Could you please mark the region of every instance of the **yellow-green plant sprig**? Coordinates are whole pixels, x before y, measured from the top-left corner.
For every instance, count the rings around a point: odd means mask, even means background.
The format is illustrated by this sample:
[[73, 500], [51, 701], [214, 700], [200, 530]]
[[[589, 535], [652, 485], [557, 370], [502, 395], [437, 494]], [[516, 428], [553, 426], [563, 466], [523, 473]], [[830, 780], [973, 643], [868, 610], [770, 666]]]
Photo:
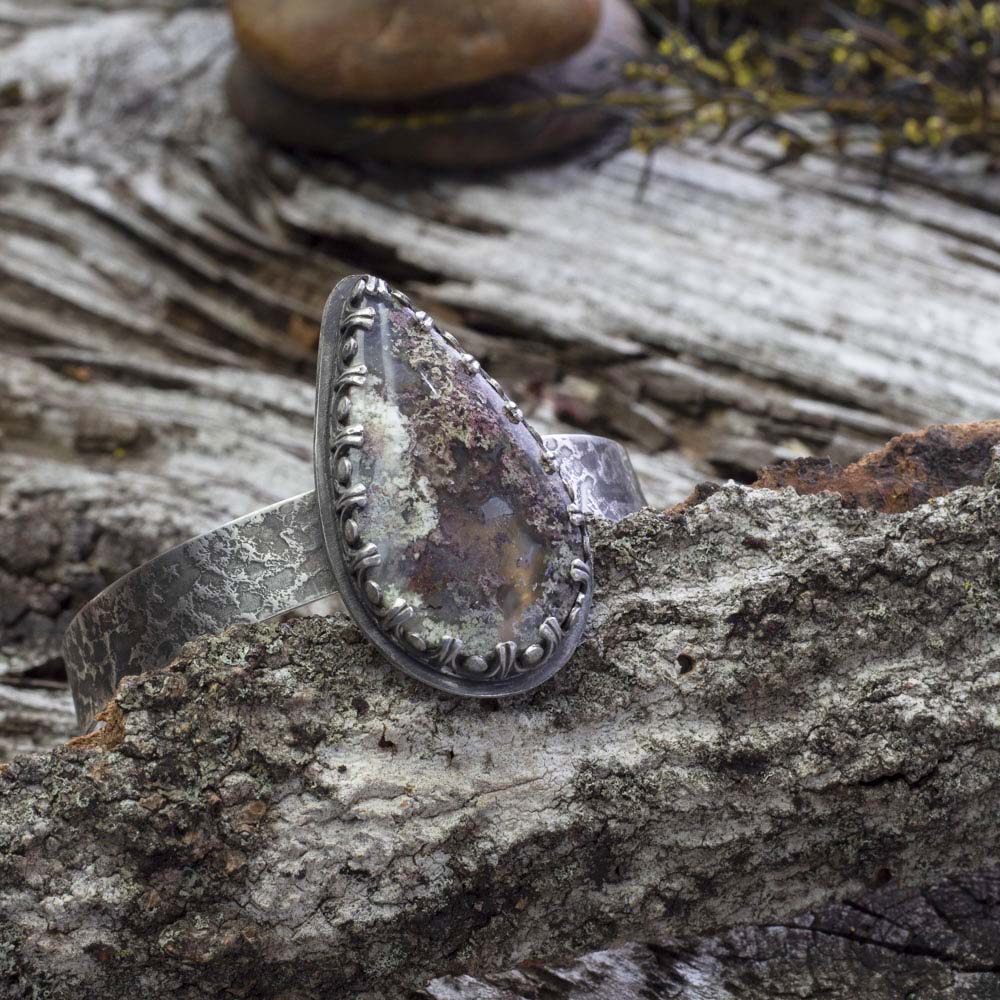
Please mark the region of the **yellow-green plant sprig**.
[[[660, 94], [661, 102], [642, 102], [633, 113], [632, 143], [646, 150], [696, 134], [736, 134], [763, 129], [776, 134], [791, 157], [823, 145], [842, 150], [857, 138], [888, 157], [903, 148], [1000, 153], [1000, 3], [953, 0], [925, 3], [914, 0], [843, 0], [840, 4], [783, 0], [635, 0], [659, 35], [656, 57], [625, 66], [625, 84]], [[802, 126], [818, 117], [829, 125], [824, 131]]]

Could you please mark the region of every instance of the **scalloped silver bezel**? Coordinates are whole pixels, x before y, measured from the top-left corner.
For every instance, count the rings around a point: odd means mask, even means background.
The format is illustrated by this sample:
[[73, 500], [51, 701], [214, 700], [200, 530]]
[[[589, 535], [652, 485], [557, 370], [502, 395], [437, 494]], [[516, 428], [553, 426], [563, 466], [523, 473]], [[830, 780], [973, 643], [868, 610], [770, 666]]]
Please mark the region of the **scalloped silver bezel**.
[[[547, 680], [567, 662], [580, 641], [590, 608], [592, 588], [589, 541], [585, 520], [575, 503], [572, 484], [562, 478], [568, 497], [566, 517], [580, 533], [580, 557], [566, 569], [578, 589], [573, 607], [564, 617], [546, 616], [535, 641], [520, 647], [511, 642], [499, 643], [488, 658], [464, 654], [461, 636], [448, 636], [434, 646], [408, 628], [415, 611], [405, 605], [385, 607], [379, 588], [367, 575], [381, 559], [376, 546], [363, 538], [351, 514], [365, 503], [366, 484], [356, 481], [352, 453], [364, 446], [364, 428], [350, 419], [350, 394], [364, 389], [367, 370], [355, 361], [360, 339], [373, 324], [373, 303], [380, 299], [412, 308], [407, 297], [373, 276], [352, 276], [338, 283], [325, 306], [318, 366], [315, 459], [320, 515], [326, 547], [341, 596], [356, 623], [389, 661], [406, 673], [434, 687], [457, 695], [487, 698], [526, 692]], [[472, 355], [464, 353], [452, 334], [439, 330], [430, 315], [414, 310], [415, 319], [461, 353], [460, 362], [469, 374], [479, 374], [499, 396], [511, 422], [523, 422], [523, 414]], [[528, 423], [524, 423], [542, 450], [542, 464], [548, 475], [562, 475], [555, 457]]]

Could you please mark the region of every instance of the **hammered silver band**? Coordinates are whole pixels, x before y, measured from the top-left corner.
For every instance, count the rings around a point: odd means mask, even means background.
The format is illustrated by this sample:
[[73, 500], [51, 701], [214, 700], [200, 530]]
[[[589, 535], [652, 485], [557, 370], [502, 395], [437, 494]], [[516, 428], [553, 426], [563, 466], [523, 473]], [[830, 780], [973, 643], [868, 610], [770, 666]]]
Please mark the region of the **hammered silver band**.
[[[119, 681], [126, 675], [162, 668], [174, 658], [185, 643], [201, 635], [218, 633], [230, 625], [265, 620], [335, 593], [339, 589], [325, 547], [317, 494], [309, 492], [248, 514], [171, 549], [125, 575], [87, 604], [70, 624], [64, 643], [66, 668], [81, 729], [92, 728], [96, 716], [113, 697]], [[587, 435], [559, 435], [545, 438], [546, 447], [558, 456], [563, 475], [573, 486], [581, 513], [617, 521], [646, 505], [626, 451], [614, 441]]]

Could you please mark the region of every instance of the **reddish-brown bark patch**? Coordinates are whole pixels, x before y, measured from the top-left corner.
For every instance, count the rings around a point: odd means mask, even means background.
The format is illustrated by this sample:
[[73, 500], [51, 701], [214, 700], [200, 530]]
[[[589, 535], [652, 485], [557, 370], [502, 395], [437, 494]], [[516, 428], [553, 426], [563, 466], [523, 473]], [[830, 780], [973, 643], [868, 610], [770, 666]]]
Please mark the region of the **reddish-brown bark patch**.
[[125, 729], [125, 717], [115, 701], [111, 701], [104, 710], [96, 715], [96, 721], [105, 723], [103, 727], [90, 733], [72, 738], [68, 741], [67, 746], [75, 749], [109, 751], [116, 749], [124, 741]]
[[944, 495], [964, 486], [981, 484], [990, 466], [992, 449], [1000, 443], [1000, 420], [954, 425], [935, 425], [893, 438], [881, 449], [846, 467], [840, 467], [825, 459], [808, 458], [781, 462], [762, 470], [751, 488], [777, 489], [791, 487], [801, 494], [828, 492], [839, 494], [847, 506], [864, 508], [886, 513], [900, 513], [913, 509], [931, 498]]

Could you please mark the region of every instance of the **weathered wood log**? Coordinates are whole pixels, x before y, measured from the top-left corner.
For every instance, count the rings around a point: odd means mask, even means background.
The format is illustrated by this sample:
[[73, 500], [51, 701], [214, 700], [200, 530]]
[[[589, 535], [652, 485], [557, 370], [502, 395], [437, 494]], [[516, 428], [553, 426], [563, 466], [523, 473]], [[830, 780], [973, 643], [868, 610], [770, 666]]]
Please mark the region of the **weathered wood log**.
[[785, 921], [834, 893], [853, 893], [891, 877], [911, 886], [985, 865], [995, 856], [1000, 736], [995, 707], [1000, 684], [999, 465], [981, 486], [966, 486], [899, 515], [845, 507], [838, 497], [730, 486], [676, 513], [646, 512], [594, 530], [599, 587], [590, 635], [568, 668], [536, 695], [498, 706], [454, 701], [394, 675], [344, 618], [244, 627], [193, 643], [169, 670], [124, 681], [102, 732], [65, 749], [13, 761], [0, 776], [0, 933], [16, 990], [43, 983], [52, 997], [78, 996], [83, 987], [117, 996], [130, 984], [154, 993], [214, 997], [240, 983], [252, 996], [393, 996], [449, 968], [496, 970], [526, 958], [567, 956], [617, 940]]
[[479, 979], [466, 975], [440, 978], [422, 996], [439, 1000], [551, 1000], [734, 1000], [741, 997], [821, 997], [827, 1000], [897, 1000], [901, 995], [916, 1000], [991, 999], [1000, 994], [1000, 876], [995, 869], [916, 891], [890, 886], [822, 908], [815, 914], [765, 926], [749, 927], [699, 941], [671, 940], [649, 945], [634, 944], [588, 955], [566, 965], [551, 967], [528, 964], [511, 972]]
[[29, 5], [0, 0], [0, 218], [0, 436], [3, 515], [51, 525], [46, 509], [84, 501], [97, 536], [109, 538], [74, 570], [74, 585], [53, 595], [46, 575], [3, 569], [2, 590], [32, 617], [0, 622], [0, 673], [58, 674], [58, 637], [72, 607], [153, 549], [310, 486], [311, 368], [320, 310], [333, 281], [352, 270], [383, 271], [452, 327], [546, 431], [562, 423], [629, 439], [650, 500], [658, 507], [681, 500], [698, 480], [732, 476], [749, 483], [762, 465], [801, 454], [852, 460], [899, 431], [934, 420], [996, 417], [1000, 353], [990, 319], [1000, 295], [995, 221], [1000, 185], [995, 177], [966, 181], [921, 175], [881, 193], [864, 172], [835, 176], [821, 159], [763, 177], [752, 152], [692, 147], [660, 152], [642, 192], [643, 160], [627, 153], [596, 167], [578, 164], [483, 179], [377, 172], [284, 154], [252, 140], [226, 114], [220, 86], [234, 48], [222, 2], [100, 0], [83, 8], [64, 0]]
[[[284, 154], [251, 140], [225, 115], [220, 86], [233, 49], [221, 0], [0, 0], [0, 673], [21, 678], [0, 688], [0, 756], [64, 741], [72, 726], [57, 647], [63, 625], [78, 604], [136, 562], [186, 535], [310, 485], [311, 370], [320, 306], [335, 279], [354, 270], [383, 271], [446, 321], [523, 402], [536, 424], [601, 430], [628, 439], [655, 505], [680, 501], [698, 479], [734, 476], [746, 482], [775, 459], [813, 454], [849, 462], [898, 431], [934, 420], [996, 417], [1000, 351], [992, 322], [1000, 298], [999, 179], [911, 174], [881, 192], [868, 172], [814, 159], [763, 177], [753, 150], [690, 147], [658, 153], [643, 189], [646, 164], [634, 155], [489, 179], [390, 174]], [[939, 782], [959, 830], [973, 836], [982, 816], [963, 800], [989, 775], [992, 625], [979, 635], [961, 616], [993, 592], [970, 574], [968, 592], [928, 563], [915, 535], [885, 536], [869, 570], [860, 570], [862, 544], [819, 522], [819, 553], [850, 547], [857, 602], [871, 596], [863, 632], [806, 676], [780, 674], [805, 619], [776, 595], [760, 605], [759, 639], [746, 666], [730, 658], [703, 689], [698, 651], [678, 650], [667, 620], [698, 638], [721, 599], [706, 582], [705, 617], [692, 622], [700, 590], [632, 580], [632, 605], [610, 614], [554, 705], [529, 704], [530, 730], [592, 736], [597, 757], [608, 731], [584, 703], [605, 638], [630, 677], [619, 714], [633, 729], [676, 706], [680, 728], [663, 747], [654, 740], [642, 752], [677, 769], [675, 808], [662, 814], [680, 844], [649, 848], [677, 862], [663, 877], [680, 916], [644, 924], [653, 907], [644, 897], [633, 924], [577, 926], [573, 907], [551, 945], [561, 955], [629, 933], [720, 928], [730, 920], [780, 919], [874, 872], [914, 883], [996, 852], [989, 835], [938, 852]], [[220, 858], [216, 846], [199, 855], [199, 831], [223, 829], [188, 788], [174, 805], [135, 807], [136, 851], [122, 821], [128, 807], [99, 776], [169, 786], [170, 760], [134, 756], [165, 709], [124, 710], [130, 735], [108, 758], [66, 751], [17, 763], [0, 814], [11, 838], [28, 831], [30, 851], [3, 855], [4, 913], [17, 912], [0, 965], [12, 991], [43, 966], [65, 982], [107, 963], [123, 983], [128, 953], [103, 947], [136, 940], [135, 969], [149, 952], [153, 972], [197, 978], [166, 945], [198, 937], [179, 917], [192, 891], [192, 914], [210, 921], [217, 878], [200, 885], [189, 863]], [[778, 843], [777, 873], [800, 829], [774, 805], [792, 781], [829, 762], [844, 782], [805, 795], [803, 824], [844, 807], [846, 820], [829, 831], [858, 834], [807, 878], [821, 835], [799, 842], [802, 866], [772, 886], [760, 883], [759, 851]], [[475, 911], [447, 961], [495, 968], [533, 952], [546, 912], [529, 906], [525, 926], [511, 933], [511, 912]], [[721, 851], [692, 854], [707, 796], [735, 790], [736, 810]], [[497, 824], [517, 803], [474, 770], [460, 773], [487, 794], [441, 814]], [[829, 956], [830, 938], [790, 933], [774, 954], [798, 956], [800, 977], [782, 984], [806, 992], [810, 965]], [[377, 743], [395, 694], [346, 728], [348, 744], [374, 741], [376, 762], [402, 759]], [[733, 980], [755, 967], [737, 947], [707, 943], [687, 949]], [[219, 906], [258, 919], [248, 874], [234, 853], [233, 885]], [[879, 620], [886, 606], [917, 626], [899, 664]], [[556, 861], [574, 903], [597, 865], [586, 853]], [[391, 800], [359, 799], [358, 829], [393, 831]], [[989, 963], [976, 957], [925, 989], [974, 989]], [[958, 494], [905, 520], [855, 514], [875, 532], [949, 514]], [[413, 939], [406, 922], [373, 968], [385, 981]], [[951, 600], [961, 619], [949, 624], [901, 601], [908, 586], [917, 600]], [[920, 767], [952, 751], [957, 755], [920, 785], [916, 771], [891, 780], [894, 757]], [[316, 694], [316, 715], [339, 720], [344, 708], [336, 684]], [[261, 863], [263, 838], [236, 830], [225, 845]], [[655, 790], [639, 784], [636, 840], [650, 830]], [[599, 799], [565, 819], [583, 838], [606, 805]], [[246, 647], [202, 646], [191, 670], [222, 675], [218, 651]], [[741, 915], [717, 900], [735, 870], [736, 887], [749, 885]], [[920, 946], [898, 953], [901, 974], [942, 952]], [[422, 972], [439, 974], [446, 945], [431, 933]], [[962, 520], [932, 558], [961, 559]], [[921, 584], [885, 564], [893, 552], [910, 553]], [[908, 897], [889, 916], [919, 925], [921, 898]], [[305, 957], [303, 982], [324, 977], [333, 958]], [[278, 766], [266, 751], [247, 773], [267, 784]], [[62, 824], [64, 840], [39, 846], [47, 812]], [[705, 905], [676, 873], [684, 865], [704, 880]], [[460, 871], [450, 883], [428, 878], [418, 893], [459, 892]], [[292, 652], [314, 632], [342, 628], [311, 623], [292, 630]], [[886, 834], [893, 807], [904, 825], [923, 801], [930, 815]], [[595, 900], [633, 885], [611, 871]], [[748, 929], [748, 949], [774, 943], [776, 931]], [[18, 858], [36, 860], [52, 852], [28, 886]], [[483, 893], [489, 874], [476, 867], [462, 891]], [[771, 737], [750, 724], [786, 712]], [[757, 845], [750, 798], [763, 795]], [[811, 531], [817, 500], [795, 509]], [[778, 590], [782, 571], [751, 567]], [[132, 901], [148, 887], [148, 924]], [[879, 586], [899, 588], [889, 606], [876, 601]], [[759, 554], [755, 524], [740, 558]], [[157, 910], [162, 858], [168, 908]], [[482, 730], [466, 732], [464, 748], [484, 745]], [[295, 975], [265, 962], [272, 983]], [[483, 845], [473, 826], [454, 841]], [[260, 739], [282, 734], [269, 714]], [[112, 890], [126, 885], [121, 922]], [[184, 742], [167, 728], [161, 752]], [[741, 593], [730, 571], [719, 593]], [[93, 797], [54, 800], [53, 788]], [[994, 918], [978, 888], [984, 928]], [[194, 773], [189, 747], [177, 774]], [[889, 716], [902, 727], [871, 735]], [[71, 927], [64, 951], [45, 953]], [[874, 801], [872, 838], [862, 813]], [[328, 896], [315, 913], [338, 915]], [[265, 919], [264, 951], [276, 937]], [[171, 827], [171, 808], [190, 828]], [[802, 584], [790, 565], [790, 595]], [[843, 948], [865, 949], [857, 933]], [[223, 719], [225, 734], [246, 720]]]

